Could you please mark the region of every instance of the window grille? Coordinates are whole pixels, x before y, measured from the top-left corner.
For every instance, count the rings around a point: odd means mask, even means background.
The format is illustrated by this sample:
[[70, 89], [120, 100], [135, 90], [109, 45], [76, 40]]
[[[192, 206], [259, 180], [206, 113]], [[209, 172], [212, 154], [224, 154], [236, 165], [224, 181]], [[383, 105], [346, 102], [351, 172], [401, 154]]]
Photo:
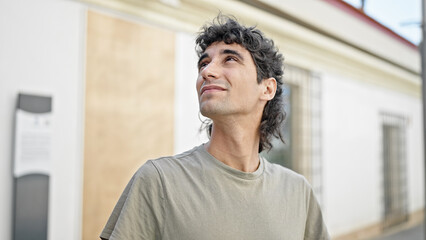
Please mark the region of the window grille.
[[389, 228], [404, 222], [408, 220], [408, 200], [407, 185], [406, 162], [406, 135], [405, 133], [407, 121], [405, 117], [395, 115], [387, 113], [381, 113], [382, 147], [382, 151], [383, 191], [382, 202], [383, 229]]
[[319, 76], [303, 69], [292, 66], [285, 66], [284, 80], [285, 84], [283, 93], [284, 97], [284, 109], [287, 113], [287, 117], [283, 126], [282, 130], [286, 144], [274, 139], [272, 143], [273, 147], [269, 152], [266, 151], [262, 153], [269, 161], [280, 164], [305, 176], [312, 186], [320, 204], [322, 201], [322, 177], [321, 116], [321, 80]]

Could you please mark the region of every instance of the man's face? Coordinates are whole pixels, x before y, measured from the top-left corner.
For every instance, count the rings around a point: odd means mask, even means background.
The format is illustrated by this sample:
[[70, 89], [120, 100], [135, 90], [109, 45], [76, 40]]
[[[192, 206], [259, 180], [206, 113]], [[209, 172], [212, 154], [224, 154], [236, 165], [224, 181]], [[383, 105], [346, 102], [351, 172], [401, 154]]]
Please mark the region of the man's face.
[[260, 96], [262, 92], [262, 85], [257, 83], [257, 74], [255, 65], [251, 55], [247, 49], [238, 44], [226, 44], [223, 42], [216, 42], [209, 46], [200, 57], [198, 65], [199, 72], [196, 86], [199, 99], [200, 111], [203, 115], [212, 119], [218, 116], [251, 114], [258, 110], [262, 111], [265, 102], [260, 101]]

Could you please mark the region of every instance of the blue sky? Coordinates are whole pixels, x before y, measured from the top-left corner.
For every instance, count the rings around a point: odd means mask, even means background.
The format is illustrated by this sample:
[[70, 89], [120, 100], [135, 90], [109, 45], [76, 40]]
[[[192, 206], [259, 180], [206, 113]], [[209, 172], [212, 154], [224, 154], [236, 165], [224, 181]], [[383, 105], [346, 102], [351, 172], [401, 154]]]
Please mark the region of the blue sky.
[[[410, 41], [417, 45], [421, 42], [421, 0], [365, 0], [365, 5], [364, 12], [368, 15]], [[343, 0], [358, 8], [361, 6], [361, 0]]]

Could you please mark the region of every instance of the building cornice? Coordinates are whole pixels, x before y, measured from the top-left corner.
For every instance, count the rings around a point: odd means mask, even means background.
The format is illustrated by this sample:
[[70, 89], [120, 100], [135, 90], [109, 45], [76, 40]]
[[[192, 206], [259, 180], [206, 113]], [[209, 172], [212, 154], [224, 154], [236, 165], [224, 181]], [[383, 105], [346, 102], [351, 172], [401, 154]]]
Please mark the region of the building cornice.
[[336, 71], [340, 74], [358, 76], [365, 81], [420, 97], [420, 73], [414, 69], [400, 64], [392, 60], [367, 50], [354, 44], [308, 24], [262, 2], [253, 0], [242, 0], [236, 1], [218, 0], [214, 1], [206, 0], [180, 0], [174, 5], [165, 3], [158, 0], [78, 0], [89, 5], [92, 9], [112, 12], [137, 21], [176, 31], [194, 34], [200, 30], [200, 26], [214, 18], [220, 12], [236, 16], [243, 23], [249, 25], [257, 25], [269, 36], [273, 38], [277, 45], [284, 54], [287, 64], [293, 64], [314, 71]]

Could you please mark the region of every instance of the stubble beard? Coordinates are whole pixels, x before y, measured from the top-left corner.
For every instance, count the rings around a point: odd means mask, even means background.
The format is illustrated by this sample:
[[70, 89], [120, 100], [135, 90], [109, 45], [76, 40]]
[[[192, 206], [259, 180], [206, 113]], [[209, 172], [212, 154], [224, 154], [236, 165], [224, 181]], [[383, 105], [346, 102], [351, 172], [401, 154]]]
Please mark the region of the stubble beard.
[[220, 107], [216, 105], [217, 106], [211, 106], [213, 105], [207, 106], [202, 104], [200, 107], [200, 111], [202, 115], [211, 119], [215, 117], [214, 116], [220, 115], [223, 111]]
[[226, 108], [226, 107], [223, 102], [218, 102], [216, 101], [212, 102], [208, 102], [208, 100], [201, 103], [200, 104], [200, 112], [202, 115], [211, 119], [213, 119], [217, 116], [220, 116], [230, 114], [230, 109]]

